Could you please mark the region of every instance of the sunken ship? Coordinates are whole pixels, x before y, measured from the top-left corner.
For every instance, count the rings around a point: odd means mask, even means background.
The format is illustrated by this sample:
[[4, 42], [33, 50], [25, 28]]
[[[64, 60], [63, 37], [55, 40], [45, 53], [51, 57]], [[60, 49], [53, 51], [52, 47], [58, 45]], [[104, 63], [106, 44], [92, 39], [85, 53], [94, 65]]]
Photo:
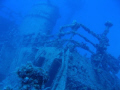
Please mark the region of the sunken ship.
[[[0, 90], [120, 90], [120, 80], [116, 75], [120, 69], [120, 57], [116, 58], [107, 51], [107, 47], [109, 46], [109, 39], [106, 37], [109, 31], [113, 24], [109, 21], [104, 24], [105, 28], [103, 33], [98, 34], [94, 32], [84, 25], [75, 21], [69, 25], [65, 25], [60, 28], [58, 33], [54, 34], [51, 33], [53, 29], [58, 18], [60, 17], [58, 8], [50, 3], [39, 3], [34, 5], [28, 14], [24, 18], [18, 15], [18, 16], [23, 19], [22, 23], [18, 26], [12, 21], [1, 16], [1, 22], [5, 21], [3, 24], [9, 23], [7, 27], [3, 25], [0, 26], [1, 28], [5, 28], [5, 31], [1, 31], [0, 42], [0, 59], [1, 57], [0, 64]], [[98, 43], [95, 43], [89, 40], [88, 36], [85, 36], [78, 32], [78, 30], [82, 30], [89, 34], [96, 39], [97, 39]], [[87, 52], [88, 52], [92, 55], [89, 58], [85, 55], [81, 55], [77, 48], [81, 48]], [[84, 42], [73, 40], [74, 36], [78, 36], [78, 38], [83, 38]], [[7, 14], [9, 10], [5, 7], [1, 13]], [[88, 44], [92, 45], [96, 51], [91, 50]], [[11, 16], [17, 15], [17, 14], [11, 11]], [[68, 35], [70, 37], [63, 38]]]

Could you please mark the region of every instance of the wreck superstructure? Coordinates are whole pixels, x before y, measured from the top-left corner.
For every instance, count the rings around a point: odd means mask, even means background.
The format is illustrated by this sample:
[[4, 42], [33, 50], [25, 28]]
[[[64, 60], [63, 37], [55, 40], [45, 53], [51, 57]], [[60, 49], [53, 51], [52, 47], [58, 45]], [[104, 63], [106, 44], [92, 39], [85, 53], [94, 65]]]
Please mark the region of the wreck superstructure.
[[[33, 6], [33, 9], [29, 14], [23, 21], [23, 22], [19, 28], [21, 31], [23, 30], [21, 39], [19, 43], [20, 45], [18, 49], [16, 51], [16, 56], [12, 58], [11, 63], [9, 67], [9, 72], [11, 72], [1, 84], [1, 89], [5, 86], [4, 90], [119, 90], [120, 88], [120, 81], [118, 78], [115, 74], [119, 72], [120, 66], [120, 62], [119, 58], [117, 59], [107, 52], [107, 46], [109, 46], [109, 40], [107, 37], [108, 32], [109, 34], [109, 30], [112, 25], [112, 23], [108, 22], [105, 23], [105, 29], [103, 33], [101, 34], [97, 34], [92, 31], [88, 28], [82, 24], [75, 22], [72, 23], [74, 24], [64, 26], [60, 28], [59, 33], [55, 35], [50, 34], [50, 32], [53, 28], [56, 21], [59, 16], [58, 11], [55, 6], [51, 6], [51, 5], [44, 3], [46, 4], [39, 4], [35, 6]], [[99, 43], [95, 43], [91, 41], [86, 37], [80, 33], [76, 32], [81, 28], [98, 40]], [[86, 58], [88, 57], [83, 56], [77, 51], [76, 47], [81, 48], [92, 54], [90, 59]], [[85, 40], [85, 42], [82, 42], [74, 40], [73, 37], [76, 36], [76, 35]], [[96, 50], [94, 53], [87, 44], [87, 43], [91, 44]], [[64, 39], [64, 36], [69, 34], [71, 36], [67, 38], [69, 39]], [[54, 19], [53, 15], [57, 15]], [[70, 31], [66, 31], [69, 27]], [[9, 86], [6, 85], [11, 85]]]

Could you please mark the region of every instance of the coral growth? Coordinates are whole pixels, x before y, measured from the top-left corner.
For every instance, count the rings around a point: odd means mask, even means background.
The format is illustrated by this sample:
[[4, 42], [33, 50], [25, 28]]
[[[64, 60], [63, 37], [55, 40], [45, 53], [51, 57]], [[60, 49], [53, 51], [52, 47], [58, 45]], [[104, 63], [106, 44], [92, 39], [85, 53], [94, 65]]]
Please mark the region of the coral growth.
[[46, 72], [41, 68], [36, 67], [31, 64], [33, 63], [27, 63], [27, 65], [23, 66], [17, 70], [18, 77], [21, 78], [21, 84], [19, 88], [21, 89], [19, 90], [39, 90], [43, 88], [44, 88], [45, 83], [48, 81], [48, 76]]

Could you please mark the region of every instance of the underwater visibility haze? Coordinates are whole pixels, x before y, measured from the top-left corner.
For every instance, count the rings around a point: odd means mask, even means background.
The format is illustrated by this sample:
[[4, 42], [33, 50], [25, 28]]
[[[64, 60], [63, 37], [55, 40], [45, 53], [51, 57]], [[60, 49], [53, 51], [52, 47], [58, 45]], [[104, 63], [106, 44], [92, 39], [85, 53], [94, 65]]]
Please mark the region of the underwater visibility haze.
[[0, 90], [120, 90], [120, 29], [120, 0], [0, 0]]

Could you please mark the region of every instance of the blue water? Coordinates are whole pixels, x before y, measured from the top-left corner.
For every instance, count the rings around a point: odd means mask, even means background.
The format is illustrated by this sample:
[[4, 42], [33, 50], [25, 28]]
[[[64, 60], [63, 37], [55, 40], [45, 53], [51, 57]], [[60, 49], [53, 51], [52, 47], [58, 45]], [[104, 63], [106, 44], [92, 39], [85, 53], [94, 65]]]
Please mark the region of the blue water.
[[[45, 2], [50, 1], [50, 4], [55, 6], [58, 7], [59, 11], [59, 17], [54, 25], [53, 30], [51, 30], [51, 34], [55, 34], [56, 35], [58, 33], [61, 26], [72, 24], [75, 21], [84, 25], [94, 32], [98, 34], [102, 33], [105, 29], [105, 25], [104, 25], [106, 21], [110, 21], [113, 25], [110, 29], [110, 30], [107, 36], [108, 37], [110, 46], [108, 46], [107, 51], [108, 52], [116, 58], [118, 58], [120, 54], [120, 8], [120, 1], [118, 0], [1, 0], [0, 3], [0, 61], [1, 65], [0, 70], [0, 81], [4, 80], [5, 78], [10, 72], [8, 71], [7, 75], [4, 73], [11, 67], [10, 65], [13, 58], [13, 56], [17, 55], [18, 52], [15, 51], [20, 49], [19, 48], [21, 43], [20, 37], [21, 39], [21, 32], [19, 29], [19, 28], [23, 22], [26, 17], [26, 16], [30, 11], [34, 5], [35, 5], [39, 2]], [[84, 30], [80, 29], [77, 31], [86, 37], [90, 40], [95, 43], [98, 43], [97, 39], [85, 32]], [[91, 55], [92, 54], [85, 50], [78, 48], [77, 48], [79, 53], [82, 55], [86, 55], [89, 59]], [[84, 42], [85, 41], [77, 36], [76, 35], [73, 39], [79, 42], [83, 41]], [[91, 45], [88, 44], [88, 45], [93, 52], [95, 52], [95, 48]], [[120, 77], [119, 73], [118, 72], [117, 76]], [[6, 50], [1, 48], [3, 48], [6, 47]], [[4, 45], [3, 43], [5, 43], [5, 47]], [[69, 36], [65, 37], [68, 38]], [[11, 33], [8, 32], [11, 31]]]

